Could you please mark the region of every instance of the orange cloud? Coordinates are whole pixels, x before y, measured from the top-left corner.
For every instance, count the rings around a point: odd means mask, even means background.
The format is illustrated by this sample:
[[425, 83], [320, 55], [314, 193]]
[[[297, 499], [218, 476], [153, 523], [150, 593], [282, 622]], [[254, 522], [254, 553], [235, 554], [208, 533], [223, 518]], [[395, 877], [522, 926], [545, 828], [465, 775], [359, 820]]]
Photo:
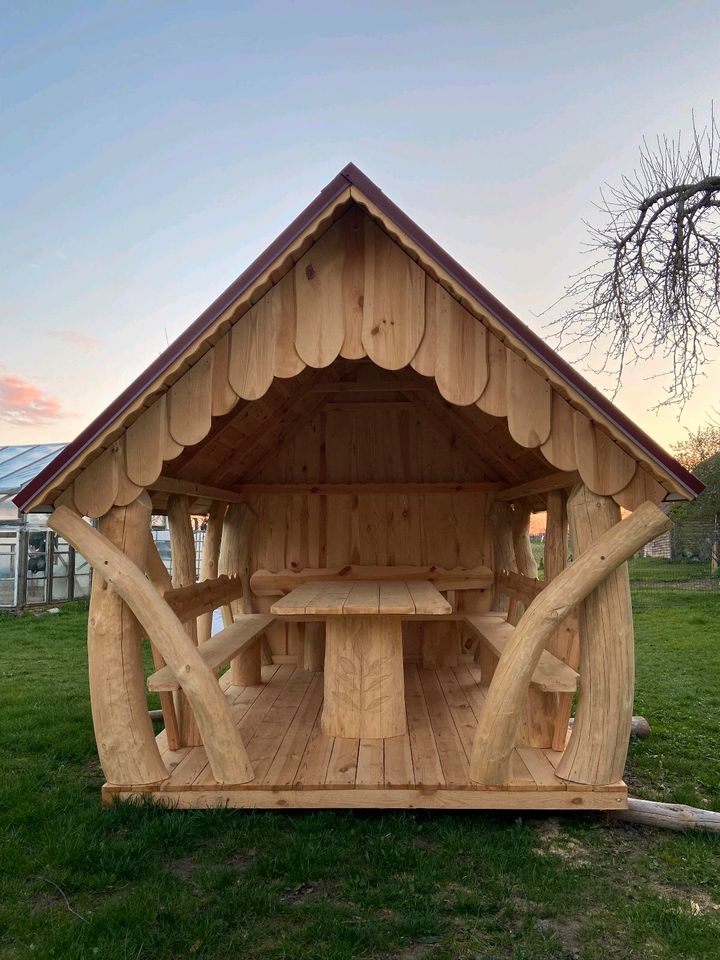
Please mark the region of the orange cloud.
[[59, 400], [47, 395], [37, 386], [16, 376], [0, 377], [0, 419], [13, 425], [30, 426], [48, 423], [64, 416]]
[[97, 353], [101, 345], [101, 341], [94, 337], [88, 336], [73, 330], [59, 330], [55, 331], [50, 331], [50, 336], [63, 341], [79, 349], [92, 353]]

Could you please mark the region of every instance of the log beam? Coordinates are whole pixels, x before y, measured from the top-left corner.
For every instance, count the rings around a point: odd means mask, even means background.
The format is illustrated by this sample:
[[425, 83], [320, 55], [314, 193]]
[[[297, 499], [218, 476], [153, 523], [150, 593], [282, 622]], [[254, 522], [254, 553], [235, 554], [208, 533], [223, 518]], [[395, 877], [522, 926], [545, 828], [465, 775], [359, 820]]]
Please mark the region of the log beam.
[[49, 519], [47, 524], [62, 536], [91, 563], [95, 572], [124, 600], [158, 648], [165, 661], [181, 682], [198, 723], [213, 775], [218, 782], [229, 785], [239, 785], [253, 780], [253, 773], [240, 735], [233, 721], [228, 705], [217, 681], [176, 617], [141, 570], [121, 550], [66, 507], [58, 507]]
[[[91, 708], [100, 762], [108, 782], [121, 785], [158, 783], [168, 778], [170, 774], [161, 760], [147, 706], [141, 651], [143, 631], [132, 611], [102, 577], [93, 577], [88, 626], [88, 655]], [[97, 522], [102, 536], [144, 569], [151, 512], [150, 499], [143, 493], [137, 500], [125, 507], [113, 507]], [[65, 506], [65, 511], [84, 527], [91, 528]]]
[[549, 637], [577, 603], [584, 599], [608, 576], [645, 544], [671, 527], [671, 521], [653, 503], [647, 502], [606, 533], [550, 584], [532, 604], [519, 623], [510, 642], [501, 657], [481, 712], [474, 740], [469, 774], [473, 781], [482, 784], [503, 784], [511, 781], [511, 757], [522, 718], [529, 684]]

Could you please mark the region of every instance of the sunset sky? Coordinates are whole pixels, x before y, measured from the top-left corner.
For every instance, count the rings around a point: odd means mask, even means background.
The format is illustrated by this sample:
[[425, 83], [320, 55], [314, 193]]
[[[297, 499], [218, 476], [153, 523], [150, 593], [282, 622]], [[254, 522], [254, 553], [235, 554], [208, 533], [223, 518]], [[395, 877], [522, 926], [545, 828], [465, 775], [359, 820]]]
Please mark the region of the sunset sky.
[[[691, 109], [706, 117], [720, 78], [720, 6], [715, 2], [495, 3], [249, 3], [195, 2], [29, 3], [6, 8], [0, 33], [2, 150], [2, 349], [0, 353], [0, 444], [70, 440], [188, 325], [348, 161], [352, 161], [522, 319], [542, 334], [541, 312], [559, 296], [568, 277], [582, 268], [583, 218], [591, 218], [601, 185], [633, 170], [641, 140], [689, 129]], [[617, 404], [666, 445], [705, 421], [712, 405], [720, 406], [720, 363], [716, 361], [678, 423], [678, 409], [648, 412], [663, 396], [652, 364], [630, 373]]]

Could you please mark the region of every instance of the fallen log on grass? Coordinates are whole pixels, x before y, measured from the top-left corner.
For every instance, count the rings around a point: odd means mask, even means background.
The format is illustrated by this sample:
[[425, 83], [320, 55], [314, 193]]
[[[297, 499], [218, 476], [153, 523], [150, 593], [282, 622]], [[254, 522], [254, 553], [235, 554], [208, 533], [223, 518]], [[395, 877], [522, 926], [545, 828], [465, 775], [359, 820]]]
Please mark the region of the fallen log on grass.
[[680, 804], [665, 803], [629, 798], [627, 810], [612, 811], [609, 816], [614, 819], [680, 831], [685, 830], [697, 830], [720, 833], [720, 813]]

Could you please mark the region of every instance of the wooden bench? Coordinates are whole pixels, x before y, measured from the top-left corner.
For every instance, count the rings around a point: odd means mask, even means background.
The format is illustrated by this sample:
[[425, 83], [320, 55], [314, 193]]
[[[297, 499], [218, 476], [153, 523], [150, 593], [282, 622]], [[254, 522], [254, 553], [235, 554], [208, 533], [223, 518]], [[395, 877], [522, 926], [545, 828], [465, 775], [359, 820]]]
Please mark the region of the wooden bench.
[[[233, 624], [221, 631], [206, 642], [199, 645], [198, 650], [203, 659], [211, 670], [219, 669], [252, 644], [258, 641], [260, 636], [270, 625], [275, 620], [274, 616], [262, 614], [247, 614], [239, 617]], [[169, 666], [164, 666], [149, 676], [147, 682], [148, 690], [156, 692], [175, 691], [181, 688], [175, 674]]]
[[[531, 685], [542, 692], [551, 693], [575, 693], [578, 683], [578, 673], [546, 650], [541, 655], [540, 661], [533, 674]], [[488, 615], [466, 615], [463, 622], [472, 630], [482, 643], [487, 644], [495, 658], [500, 659], [516, 627], [503, 619], [501, 615], [486, 614]], [[486, 682], [484, 675], [481, 682]]]

